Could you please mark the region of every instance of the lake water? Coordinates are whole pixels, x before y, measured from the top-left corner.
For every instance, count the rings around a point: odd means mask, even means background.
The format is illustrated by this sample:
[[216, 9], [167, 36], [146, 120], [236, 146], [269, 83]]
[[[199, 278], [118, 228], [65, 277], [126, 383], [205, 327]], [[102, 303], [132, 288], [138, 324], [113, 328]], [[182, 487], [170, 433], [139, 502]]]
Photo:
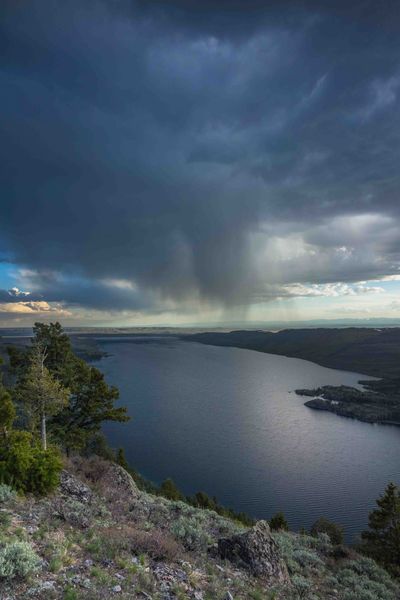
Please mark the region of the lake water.
[[400, 483], [400, 427], [367, 424], [307, 408], [294, 392], [295, 388], [311, 388], [327, 384], [356, 385], [361, 375], [322, 367], [306, 361], [240, 349], [208, 346], [171, 338], [101, 338], [98, 343], [111, 355], [95, 364], [106, 374], [107, 381], [118, 386], [121, 394], [120, 403], [127, 406], [132, 419], [128, 424], [107, 423], [105, 432], [112, 446], [124, 448], [129, 462], [148, 479], [158, 483], [170, 476], [187, 495], [200, 490], [216, 496], [221, 503], [259, 518], [269, 518], [278, 511], [284, 511], [291, 528], [309, 527], [321, 515], [343, 525], [348, 541], [354, 541], [367, 522], [367, 516], [378, 496], [390, 480]]

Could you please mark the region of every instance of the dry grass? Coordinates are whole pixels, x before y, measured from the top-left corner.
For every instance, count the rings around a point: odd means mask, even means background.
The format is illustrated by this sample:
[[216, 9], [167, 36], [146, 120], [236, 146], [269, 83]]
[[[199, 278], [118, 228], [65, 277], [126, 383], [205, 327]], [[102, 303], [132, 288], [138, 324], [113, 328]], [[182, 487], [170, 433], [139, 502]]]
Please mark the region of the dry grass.
[[110, 463], [100, 457], [93, 455], [92, 457], [86, 458], [79, 456], [75, 456], [64, 459], [64, 468], [73, 474], [79, 479], [91, 487], [95, 487], [106, 474], [110, 467]]
[[105, 554], [109, 557], [113, 557], [125, 552], [136, 555], [145, 554], [156, 560], [161, 560], [174, 561], [177, 557], [182, 555], [182, 548], [174, 538], [158, 530], [146, 531], [141, 530], [128, 525], [124, 525], [119, 527], [114, 526], [102, 529], [98, 537], [100, 544], [101, 552]]

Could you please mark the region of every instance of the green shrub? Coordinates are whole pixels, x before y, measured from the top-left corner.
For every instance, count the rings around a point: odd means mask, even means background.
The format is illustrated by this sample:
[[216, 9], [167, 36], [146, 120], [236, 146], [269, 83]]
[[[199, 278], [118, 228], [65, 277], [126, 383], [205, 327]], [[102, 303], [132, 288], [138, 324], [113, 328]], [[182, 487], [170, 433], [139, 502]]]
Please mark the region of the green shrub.
[[15, 499], [16, 495], [16, 493], [14, 489], [10, 486], [6, 484], [0, 484], [0, 503], [3, 503], [8, 502]]
[[344, 536], [342, 527], [322, 517], [316, 521], [311, 528], [310, 535], [317, 537], [319, 533], [324, 533], [328, 535], [332, 544], [339, 545], [343, 543]]
[[44, 495], [53, 490], [58, 486], [62, 467], [62, 463], [59, 453], [54, 449], [43, 450], [42, 448], [36, 446], [33, 458], [28, 478], [28, 490], [39, 495]]
[[0, 578], [4, 578], [9, 579], [17, 577], [25, 577], [31, 573], [38, 570], [40, 563], [40, 559], [34, 551], [29, 543], [21, 541], [15, 541], [8, 543], [0, 544]]
[[309, 547], [323, 554], [327, 555], [332, 553], [333, 547], [329, 535], [325, 533], [318, 533], [316, 537], [312, 536], [305, 536], [304, 543]]
[[298, 575], [294, 575], [292, 579], [292, 584], [297, 594], [298, 598], [308, 598], [309, 596], [312, 585], [311, 585], [310, 581], [303, 577]]
[[38, 442], [28, 431], [14, 431], [0, 444], [0, 478], [3, 482], [10, 483], [19, 491], [43, 495], [50, 492], [58, 485], [60, 472], [62, 468], [61, 458], [57, 450], [53, 448], [43, 450]]
[[68, 586], [64, 591], [63, 600], [79, 600], [79, 596], [77, 591], [71, 586]]
[[55, 515], [67, 523], [79, 528], [85, 529], [92, 525], [93, 521], [93, 515], [89, 507], [86, 505], [73, 498], [67, 498], [55, 506]]
[[0, 512], [0, 527], [2, 527], [6, 529], [10, 526], [12, 522], [12, 518], [10, 514], [6, 512]]
[[174, 536], [181, 540], [185, 547], [190, 550], [200, 549], [204, 549], [211, 543], [211, 537], [207, 530], [201, 525], [203, 525], [199, 519], [194, 516], [189, 517], [181, 516], [172, 524], [171, 531]]
[[312, 571], [323, 569], [323, 562], [318, 553], [321, 540], [309, 536], [292, 534], [292, 533], [280, 531], [274, 534], [274, 538], [278, 544], [283, 557], [288, 567], [290, 573], [294, 575], [298, 574], [307, 576]]
[[350, 561], [346, 564], [347, 569], [351, 569], [354, 573], [360, 576], [365, 577], [377, 583], [383, 584], [383, 585], [392, 590], [398, 590], [398, 586], [394, 582], [387, 571], [382, 568], [372, 559], [366, 557], [362, 557], [357, 560]]
[[316, 553], [311, 550], [307, 549], [296, 549], [293, 553], [293, 558], [300, 566], [304, 570], [308, 571], [321, 565], [322, 563], [321, 559]]

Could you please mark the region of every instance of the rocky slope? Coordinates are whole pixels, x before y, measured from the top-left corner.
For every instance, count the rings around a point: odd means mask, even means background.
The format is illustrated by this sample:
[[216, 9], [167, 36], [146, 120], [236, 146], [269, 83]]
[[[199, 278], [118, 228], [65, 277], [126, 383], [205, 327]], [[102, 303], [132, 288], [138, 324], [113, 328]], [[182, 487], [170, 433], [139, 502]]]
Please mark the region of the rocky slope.
[[[193, 508], [181, 502], [173, 502], [140, 491], [128, 473], [120, 467], [97, 458], [86, 460], [76, 458], [66, 466], [58, 493], [44, 499], [3, 497], [0, 508], [0, 600], [33, 599], [94, 600], [110, 598], [160, 600], [241, 600], [285, 599], [394, 600], [400, 597], [398, 585], [372, 561], [341, 547], [333, 547], [326, 536], [316, 538], [283, 532], [271, 534], [267, 523], [259, 521], [254, 528], [247, 529], [210, 511]], [[16, 548], [29, 554], [29, 567], [24, 570], [21, 556], [14, 554], [8, 567], [7, 559]]]

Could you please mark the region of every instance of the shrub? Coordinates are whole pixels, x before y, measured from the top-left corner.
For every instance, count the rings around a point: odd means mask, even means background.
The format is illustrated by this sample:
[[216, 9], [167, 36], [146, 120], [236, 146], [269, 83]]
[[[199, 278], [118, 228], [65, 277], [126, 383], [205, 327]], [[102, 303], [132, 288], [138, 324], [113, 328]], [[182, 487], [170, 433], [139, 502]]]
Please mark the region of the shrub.
[[38, 495], [44, 495], [53, 490], [58, 486], [62, 467], [62, 462], [59, 453], [53, 449], [43, 450], [40, 448], [36, 447], [33, 457], [31, 467], [29, 471], [28, 482], [28, 490]]
[[12, 522], [12, 518], [10, 514], [6, 512], [0, 512], [0, 527], [2, 527], [6, 529], [10, 526]]
[[0, 484], [0, 503], [3, 503], [8, 502], [15, 499], [16, 495], [16, 491], [12, 489], [12, 487], [6, 484]]
[[296, 549], [293, 553], [293, 558], [303, 569], [307, 571], [319, 566], [323, 563], [322, 562], [318, 555], [314, 552], [308, 549]]
[[372, 559], [362, 558], [357, 560], [349, 561], [346, 566], [339, 570], [337, 574], [337, 578], [340, 583], [345, 589], [343, 596], [344, 600], [393, 600], [398, 597], [399, 590], [398, 587], [390, 577], [388, 573], [378, 566]]
[[295, 590], [297, 594], [298, 598], [308, 598], [311, 589], [311, 585], [310, 581], [303, 577], [298, 575], [294, 575], [292, 579], [292, 583]]
[[136, 554], [144, 553], [156, 560], [164, 560], [171, 561], [175, 559], [180, 552], [181, 548], [179, 544], [170, 536], [158, 530], [151, 531], [149, 532], [137, 530], [133, 530], [130, 537], [130, 549]]
[[11, 483], [17, 490], [42, 495], [51, 491], [58, 485], [62, 464], [60, 456], [57, 450], [52, 447], [44, 451], [29, 431], [14, 431], [0, 444], [0, 479], [6, 483]]
[[54, 514], [64, 521], [76, 527], [84, 529], [90, 526], [93, 520], [93, 516], [88, 506], [72, 498], [68, 498], [54, 505]]
[[271, 530], [279, 531], [280, 530], [286, 531], [289, 529], [288, 524], [283, 513], [279, 512], [271, 518], [269, 522], [269, 523]]
[[356, 574], [367, 577], [372, 580], [385, 585], [393, 589], [397, 589], [397, 587], [394, 583], [387, 571], [380, 567], [378, 565], [375, 561], [366, 557], [362, 557], [357, 560], [349, 561], [346, 565], [348, 569], [352, 569]]
[[322, 517], [313, 524], [310, 531], [311, 535], [317, 537], [319, 533], [326, 533], [329, 537], [331, 542], [335, 545], [339, 545], [343, 543], [343, 528], [340, 526]]
[[308, 536], [305, 541], [315, 540], [315, 544], [310, 544], [310, 546], [323, 554], [331, 554], [333, 549], [329, 535], [325, 533], [318, 533], [316, 538]]
[[15, 541], [8, 543], [0, 544], [0, 578], [6, 578], [25, 577], [29, 574], [38, 570], [40, 563], [40, 559], [34, 551], [29, 543], [21, 541]]
[[318, 550], [319, 540], [309, 536], [301, 536], [282, 531], [274, 534], [274, 538], [278, 544], [279, 548], [291, 574], [297, 574], [308, 575], [310, 571], [314, 571], [323, 567], [323, 562], [315, 550]]
[[130, 526], [125, 526], [120, 528], [114, 527], [105, 528], [88, 544], [87, 548], [95, 558], [100, 560], [107, 559], [114, 559], [124, 554], [145, 554], [156, 560], [174, 560], [181, 550], [181, 548], [174, 538], [158, 530], [147, 531], [139, 530]]
[[190, 550], [200, 549], [204, 549], [211, 543], [211, 537], [206, 529], [203, 527], [201, 522], [194, 515], [189, 517], [182, 516], [175, 521], [171, 528], [172, 533], [179, 539], [180, 539], [186, 548]]

